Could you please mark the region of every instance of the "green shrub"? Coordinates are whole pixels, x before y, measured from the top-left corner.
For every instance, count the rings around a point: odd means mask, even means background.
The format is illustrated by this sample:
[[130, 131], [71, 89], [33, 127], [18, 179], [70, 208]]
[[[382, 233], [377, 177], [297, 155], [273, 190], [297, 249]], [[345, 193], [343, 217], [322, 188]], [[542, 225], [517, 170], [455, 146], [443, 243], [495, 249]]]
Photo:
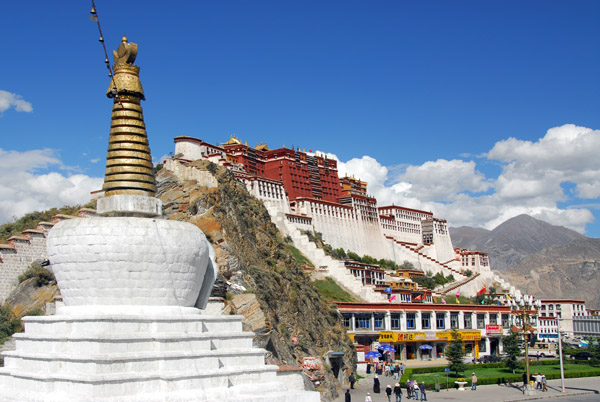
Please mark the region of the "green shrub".
[[18, 276], [18, 282], [21, 283], [26, 280], [32, 278], [36, 278], [36, 286], [39, 287], [44, 286], [50, 284], [56, 284], [56, 280], [52, 272], [45, 268], [37, 264], [33, 264], [22, 274]]

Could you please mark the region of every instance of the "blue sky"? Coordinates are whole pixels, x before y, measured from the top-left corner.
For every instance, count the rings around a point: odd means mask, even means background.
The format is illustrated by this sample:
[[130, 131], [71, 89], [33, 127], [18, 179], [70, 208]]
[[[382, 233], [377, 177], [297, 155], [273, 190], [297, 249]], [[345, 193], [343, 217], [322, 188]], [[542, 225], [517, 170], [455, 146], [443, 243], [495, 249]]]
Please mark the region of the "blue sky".
[[[593, 237], [600, 237], [600, 148], [599, 77], [600, 3], [593, 1], [464, 1], [378, 2], [348, 1], [262, 2], [96, 1], [108, 50], [116, 49], [123, 33], [140, 47], [137, 60], [147, 100], [143, 104], [152, 152], [156, 160], [174, 150], [173, 137], [187, 134], [213, 143], [223, 142], [233, 133], [251, 145], [266, 141], [270, 147], [293, 146], [329, 153], [339, 158], [341, 171], [369, 181], [369, 190], [384, 204], [393, 203], [432, 211], [454, 226], [469, 225], [490, 228], [523, 212], [552, 223], [567, 226]], [[91, 1], [38, 2], [3, 4], [0, 23], [5, 58], [0, 70], [0, 223], [33, 210], [86, 201], [90, 190], [97, 188], [103, 174], [109, 127], [111, 102], [104, 96], [109, 83], [95, 23], [88, 20]]]

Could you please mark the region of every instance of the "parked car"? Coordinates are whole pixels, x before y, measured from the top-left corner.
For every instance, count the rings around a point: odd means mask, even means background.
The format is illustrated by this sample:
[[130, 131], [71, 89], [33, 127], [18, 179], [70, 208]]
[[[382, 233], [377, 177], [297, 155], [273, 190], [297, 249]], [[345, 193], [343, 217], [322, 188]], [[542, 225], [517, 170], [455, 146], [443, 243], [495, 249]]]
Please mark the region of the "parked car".
[[590, 352], [583, 351], [575, 354], [571, 355], [571, 358], [577, 360], [591, 360], [593, 356], [592, 355]]
[[485, 356], [484, 356], [480, 359], [482, 363], [497, 363], [502, 361], [502, 360], [499, 356], [495, 355], [487, 355]]

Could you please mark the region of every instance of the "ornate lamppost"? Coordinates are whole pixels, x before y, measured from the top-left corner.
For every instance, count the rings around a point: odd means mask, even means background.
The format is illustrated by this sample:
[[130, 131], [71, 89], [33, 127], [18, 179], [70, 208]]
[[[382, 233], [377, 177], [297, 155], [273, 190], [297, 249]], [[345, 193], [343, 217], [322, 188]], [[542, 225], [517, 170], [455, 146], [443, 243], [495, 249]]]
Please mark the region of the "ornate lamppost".
[[535, 394], [535, 390], [531, 388], [530, 383], [529, 356], [528, 350], [529, 348], [529, 341], [526, 335], [531, 333], [532, 324], [534, 316], [537, 316], [537, 310], [541, 308], [541, 300], [534, 300], [532, 295], [524, 295], [523, 297], [519, 296], [515, 299], [509, 300], [508, 304], [514, 314], [520, 318], [520, 328], [521, 326], [525, 345], [525, 353], [526, 373], [527, 381], [523, 391], [527, 395]]

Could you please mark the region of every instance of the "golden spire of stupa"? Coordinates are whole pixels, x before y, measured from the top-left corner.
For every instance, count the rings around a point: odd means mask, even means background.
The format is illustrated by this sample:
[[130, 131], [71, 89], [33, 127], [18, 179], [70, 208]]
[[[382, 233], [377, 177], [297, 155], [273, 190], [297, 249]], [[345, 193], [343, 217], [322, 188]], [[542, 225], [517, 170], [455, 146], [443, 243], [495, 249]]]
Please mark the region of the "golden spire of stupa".
[[137, 54], [137, 44], [128, 42], [127, 38], [123, 37], [117, 51], [113, 51], [114, 65], [114, 76], [106, 95], [114, 100], [112, 111], [111, 125], [104, 184], [103, 189], [106, 196], [121, 194], [147, 195], [153, 197], [156, 191], [152, 160], [143, 117], [143, 112], [140, 102], [145, 99], [139, 75], [140, 67], [133, 64]]

